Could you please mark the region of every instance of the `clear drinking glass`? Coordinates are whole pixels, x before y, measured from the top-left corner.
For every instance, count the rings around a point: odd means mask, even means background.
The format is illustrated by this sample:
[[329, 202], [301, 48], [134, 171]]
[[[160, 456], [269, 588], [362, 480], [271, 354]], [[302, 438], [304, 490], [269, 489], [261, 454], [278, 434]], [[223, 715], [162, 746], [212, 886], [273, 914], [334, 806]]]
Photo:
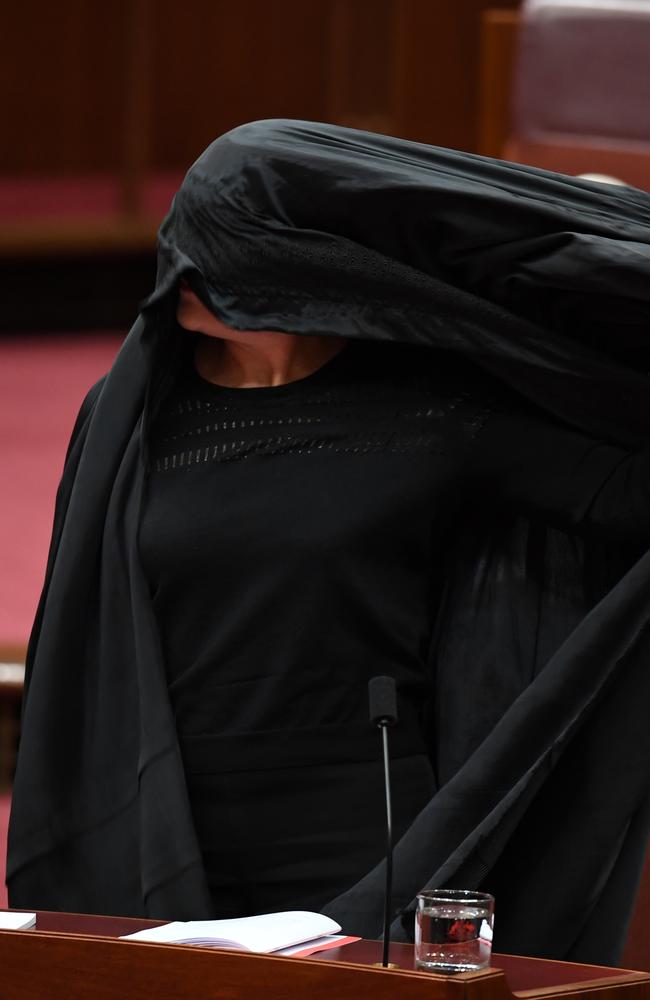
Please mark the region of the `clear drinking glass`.
[[456, 889], [430, 889], [418, 893], [415, 927], [415, 960], [417, 969], [442, 973], [468, 972], [485, 968], [490, 962], [494, 916], [494, 897], [486, 893]]

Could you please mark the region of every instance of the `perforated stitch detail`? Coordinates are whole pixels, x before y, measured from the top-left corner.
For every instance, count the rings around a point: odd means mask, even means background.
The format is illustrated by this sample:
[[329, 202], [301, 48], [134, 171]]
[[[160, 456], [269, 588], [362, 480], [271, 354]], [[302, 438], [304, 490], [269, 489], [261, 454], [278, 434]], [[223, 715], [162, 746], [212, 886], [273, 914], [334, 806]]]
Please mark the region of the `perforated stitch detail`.
[[[470, 408], [458, 419], [454, 417], [451, 437], [447, 423], [460, 402], [460, 398], [447, 400], [445, 405], [429, 406], [425, 409], [405, 409], [371, 413], [366, 406], [360, 406], [357, 411], [335, 408], [328, 418], [294, 414], [285, 418], [263, 416], [214, 422], [209, 424], [185, 425], [174, 434], [162, 433], [157, 438], [153, 466], [156, 471], [185, 470], [216, 462], [221, 463], [247, 459], [252, 456], [305, 455], [324, 453], [362, 456], [382, 452], [405, 455], [416, 453], [442, 454], [454, 438], [462, 437], [466, 444], [475, 437], [489, 414], [488, 408]], [[185, 416], [198, 413], [198, 407], [185, 411]]]
[[151, 469], [158, 472], [189, 471], [214, 464], [284, 455], [336, 454], [361, 457], [383, 452], [394, 455], [459, 453], [472, 442], [491, 413], [485, 398], [459, 386], [457, 378], [442, 368], [433, 377], [415, 366], [404, 372], [388, 366], [377, 374], [361, 372], [359, 382], [344, 378], [337, 384], [285, 387], [277, 394], [243, 390], [222, 390], [198, 380], [194, 372], [168, 399], [152, 431]]
[[418, 451], [438, 454], [443, 452], [439, 434], [420, 435], [411, 439], [393, 435], [373, 436], [357, 434], [348, 436], [345, 440], [319, 440], [312, 438], [287, 435], [267, 438], [249, 442], [235, 439], [221, 442], [210, 447], [184, 450], [156, 458], [154, 468], [158, 473], [172, 469], [188, 469], [194, 465], [204, 464], [209, 461], [224, 462], [247, 459], [252, 455], [277, 455], [300, 454], [308, 455], [317, 452], [351, 455], [366, 455], [381, 452], [404, 455]]

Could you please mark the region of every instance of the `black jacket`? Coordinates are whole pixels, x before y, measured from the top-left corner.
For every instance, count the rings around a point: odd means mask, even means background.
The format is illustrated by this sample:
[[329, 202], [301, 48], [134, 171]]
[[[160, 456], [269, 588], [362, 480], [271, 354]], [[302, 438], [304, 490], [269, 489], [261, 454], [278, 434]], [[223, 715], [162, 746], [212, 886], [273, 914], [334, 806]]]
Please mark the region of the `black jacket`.
[[[160, 231], [159, 279], [106, 379], [91, 390], [77, 420], [60, 487], [46, 580], [28, 652], [26, 699], [10, 829], [8, 882], [12, 906], [180, 919], [210, 917], [210, 900], [192, 823], [153, 613], [136, 546], [144, 474], [145, 429], [172, 372], [179, 345], [173, 318], [176, 281], [184, 273], [211, 310], [233, 327], [403, 341], [452, 351], [479, 364], [551, 414], [600, 438], [636, 449], [647, 442], [650, 419], [647, 372], [650, 367], [650, 197], [636, 190], [588, 183], [538, 170], [328, 125], [273, 120], [241, 126], [214, 142], [191, 168]], [[415, 892], [424, 886], [482, 886], [497, 894], [497, 948], [583, 961], [614, 961], [621, 945], [648, 834], [650, 661], [650, 555], [576, 538], [540, 523], [521, 518], [469, 524], [450, 561], [432, 658], [437, 723], [430, 742], [442, 788], [397, 846], [395, 878], [397, 937], [408, 936]], [[376, 937], [382, 927], [382, 866], [326, 908], [348, 931]]]

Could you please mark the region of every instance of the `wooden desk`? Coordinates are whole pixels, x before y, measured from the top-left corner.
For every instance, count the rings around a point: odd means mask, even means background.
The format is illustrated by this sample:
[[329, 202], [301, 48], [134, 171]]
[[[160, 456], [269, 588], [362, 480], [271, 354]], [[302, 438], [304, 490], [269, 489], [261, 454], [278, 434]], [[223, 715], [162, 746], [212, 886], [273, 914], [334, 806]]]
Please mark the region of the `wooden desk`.
[[393, 944], [390, 958], [401, 968], [388, 971], [372, 966], [381, 958], [380, 942], [362, 941], [307, 958], [290, 958], [116, 940], [120, 935], [160, 923], [138, 919], [38, 912], [36, 929], [17, 932], [0, 931], [0, 999], [5, 1000], [114, 1000], [239, 1000], [264, 995], [265, 1000], [325, 1000], [358, 1000], [366, 993], [375, 1000], [512, 1000], [513, 994], [531, 999], [558, 996], [568, 1000], [650, 1000], [650, 973], [646, 973], [494, 954], [491, 969], [453, 976], [435, 975], [414, 971], [412, 945]]

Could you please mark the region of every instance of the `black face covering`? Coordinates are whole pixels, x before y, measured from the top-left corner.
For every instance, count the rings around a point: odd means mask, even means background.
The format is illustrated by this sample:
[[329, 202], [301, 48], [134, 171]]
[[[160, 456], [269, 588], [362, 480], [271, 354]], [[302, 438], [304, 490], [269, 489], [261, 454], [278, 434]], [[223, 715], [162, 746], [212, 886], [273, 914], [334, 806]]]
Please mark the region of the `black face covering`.
[[[328, 125], [270, 120], [239, 127], [213, 143], [190, 170], [159, 233], [159, 278], [111, 371], [86, 399], [74, 432], [59, 493], [46, 580], [29, 648], [27, 693], [10, 831], [8, 881], [12, 906], [178, 918], [210, 917], [210, 899], [192, 823], [156, 627], [137, 549], [146, 429], [181, 349], [174, 317], [176, 286], [182, 274], [214, 313], [232, 327], [416, 343], [452, 352], [481, 366], [552, 415], [601, 439], [634, 449], [646, 445], [650, 428], [647, 371], [650, 366], [650, 197], [638, 191], [587, 183], [533, 169]], [[584, 961], [615, 960], [621, 945], [647, 836], [650, 745], [647, 609], [650, 592], [650, 556], [572, 537], [541, 523], [505, 519], [468, 523], [450, 563], [431, 657], [435, 702], [430, 741], [442, 787], [398, 844], [395, 863], [396, 933], [404, 939], [412, 923], [413, 897], [425, 885], [483, 886], [498, 895], [497, 948]], [[381, 931], [383, 875], [379, 867], [326, 908], [349, 932], [375, 936]], [[616, 908], [616, 929], [599, 919], [605, 907]], [[469, 698], [473, 700], [474, 729], [462, 724]]]

